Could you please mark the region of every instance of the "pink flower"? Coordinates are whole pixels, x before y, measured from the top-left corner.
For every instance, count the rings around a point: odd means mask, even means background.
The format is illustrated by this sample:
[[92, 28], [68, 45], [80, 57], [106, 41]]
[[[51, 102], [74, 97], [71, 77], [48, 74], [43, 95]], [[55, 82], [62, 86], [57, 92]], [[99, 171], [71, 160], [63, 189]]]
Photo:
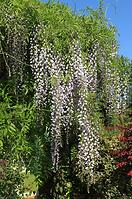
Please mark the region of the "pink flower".
[[129, 136], [127, 139], [130, 141], [132, 141], [132, 136]]

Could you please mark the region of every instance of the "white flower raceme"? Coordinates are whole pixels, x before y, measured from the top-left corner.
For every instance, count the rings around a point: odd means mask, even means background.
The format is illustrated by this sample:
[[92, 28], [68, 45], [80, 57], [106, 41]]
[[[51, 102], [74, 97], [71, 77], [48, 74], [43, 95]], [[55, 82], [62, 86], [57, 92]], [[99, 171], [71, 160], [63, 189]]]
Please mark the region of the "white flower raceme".
[[89, 77], [86, 68], [83, 63], [80, 48], [78, 43], [74, 45], [70, 51], [71, 57], [68, 57], [67, 63], [64, 62], [60, 56], [56, 55], [53, 50], [48, 49], [41, 47], [36, 43], [31, 49], [31, 55], [33, 55], [31, 61], [32, 70], [34, 75], [35, 83], [35, 97], [37, 106], [41, 109], [42, 105], [46, 107], [46, 103], [48, 100], [49, 95], [51, 99], [51, 145], [52, 159], [54, 170], [58, 169], [59, 160], [60, 152], [60, 147], [62, 147], [62, 130], [66, 135], [66, 140], [68, 144], [68, 133], [70, 132], [70, 128], [75, 118], [72, 118], [77, 110], [78, 116], [78, 121], [79, 129], [81, 134], [82, 140], [80, 138], [78, 149], [79, 147], [78, 159], [79, 157], [79, 166], [87, 169], [86, 173], [92, 174], [98, 154], [99, 139], [94, 127], [92, 124], [89, 116], [90, 108], [86, 99], [86, 95], [89, 90]]
[[[91, 84], [89, 77], [93, 75], [95, 79], [95, 74], [88, 74], [85, 66], [82, 60], [81, 50], [78, 42], [73, 45], [71, 49], [70, 56], [66, 58], [66, 62], [52, 51], [38, 45], [36, 42], [34, 46], [31, 46], [31, 64], [34, 77], [35, 81], [35, 94], [36, 102], [38, 107], [45, 106], [49, 96], [51, 97], [51, 145], [52, 159], [54, 170], [58, 169], [59, 160], [60, 152], [60, 147], [62, 147], [62, 130], [66, 135], [68, 143], [68, 134], [70, 131], [70, 127], [75, 119], [73, 117], [76, 111], [78, 115], [77, 119], [81, 138], [79, 138], [78, 155], [79, 161], [78, 163], [79, 167], [82, 167], [82, 170], [86, 170], [85, 175], [92, 175], [96, 161], [99, 155], [98, 150], [99, 146], [99, 142], [98, 135], [90, 118], [90, 108], [87, 101], [86, 96], [89, 90], [89, 84]], [[91, 67], [96, 67], [95, 60]], [[50, 83], [50, 89], [48, 88]]]
[[[100, 81], [100, 86], [99, 91], [102, 96], [105, 96], [105, 99], [107, 116], [111, 116], [114, 114], [119, 114], [124, 111], [126, 107], [127, 93], [127, 77], [126, 73], [122, 74], [124, 75], [120, 74], [119, 66], [118, 68], [115, 64], [115, 66], [112, 65], [113, 53], [117, 54], [115, 53], [114, 52], [116, 49], [115, 48], [112, 54], [107, 52], [106, 54], [105, 49], [99, 48], [99, 63], [100, 73], [100, 77], [99, 81]], [[99, 84], [99, 82], [97, 83]]]
[[31, 44], [30, 55], [30, 63], [31, 67], [35, 82], [35, 97], [38, 110], [39, 109], [40, 109], [43, 107], [47, 108], [46, 107], [47, 105], [49, 85], [49, 81], [50, 75], [49, 77], [50, 69], [49, 57], [50, 55], [49, 51], [45, 46], [40, 47], [34, 40], [35, 39], [31, 39], [30, 46]]
[[93, 176], [94, 172], [94, 168], [97, 164], [99, 156], [99, 138], [98, 133], [95, 128], [91, 121], [90, 116], [91, 112], [90, 107], [86, 98], [86, 96], [89, 90], [88, 89], [88, 84], [89, 84], [87, 71], [83, 63], [82, 59], [81, 50], [78, 43], [74, 45], [74, 46], [72, 58], [72, 65], [74, 73], [73, 80], [74, 88], [77, 95], [76, 98], [76, 104], [78, 115], [78, 121], [80, 133], [80, 136], [78, 148], [78, 165], [81, 169], [83, 172], [84, 177], [88, 177], [87, 176], [91, 179]]
[[64, 97], [64, 92], [65, 94], [64, 88], [62, 82], [62, 72], [61, 68], [62, 68], [61, 64], [61, 60], [57, 56], [53, 55], [53, 58], [50, 60], [51, 64], [51, 132], [52, 140], [51, 144], [52, 156], [53, 167], [56, 169], [54, 170], [58, 169], [59, 157], [60, 150], [59, 150], [62, 145], [61, 135], [62, 125], [62, 119], [64, 111], [63, 107], [65, 95]]

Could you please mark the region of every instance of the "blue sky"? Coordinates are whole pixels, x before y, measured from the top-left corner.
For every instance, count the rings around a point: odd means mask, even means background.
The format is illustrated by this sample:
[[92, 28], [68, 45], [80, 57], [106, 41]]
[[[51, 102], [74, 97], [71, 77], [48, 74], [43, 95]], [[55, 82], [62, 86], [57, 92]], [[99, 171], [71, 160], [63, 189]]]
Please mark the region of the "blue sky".
[[[119, 44], [119, 54], [122, 55], [126, 56], [130, 59], [132, 59], [132, 0], [104, 0], [105, 4], [105, 8], [106, 14], [107, 19], [114, 25], [115, 25], [117, 29], [119, 34], [117, 37]], [[61, 0], [59, 1], [64, 3], [73, 9], [77, 8], [76, 9], [77, 11], [82, 10], [83, 10], [87, 7], [85, 6], [89, 6], [93, 8], [97, 8], [98, 4], [98, 0]]]

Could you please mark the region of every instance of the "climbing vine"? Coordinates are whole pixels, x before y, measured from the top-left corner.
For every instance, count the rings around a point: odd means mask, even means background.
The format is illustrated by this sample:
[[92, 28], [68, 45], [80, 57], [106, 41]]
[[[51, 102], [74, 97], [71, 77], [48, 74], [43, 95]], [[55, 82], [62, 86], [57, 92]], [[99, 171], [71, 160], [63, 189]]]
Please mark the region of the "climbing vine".
[[[57, 180], [61, 174], [67, 173], [67, 181], [71, 182], [70, 187], [69, 194], [74, 194], [74, 188], [75, 180], [80, 184], [79, 193], [85, 189], [89, 193], [93, 184], [98, 183], [101, 178], [96, 175], [102, 172], [100, 168], [109, 164], [111, 168], [109, 174], [112, 170], [112, 161], [110, 162], [104, 151], [105, 143], [102, 133], [104, 126], [108, 126], [113, 123], [113, 120], [125, 112], [127, 105], [127, 90], [130, 70], [120, 66], [131, 66], [117, 55], [117, 43], [115, 35], [115, 29], [105, 18], [101, 0], [97, 10], [88, 9], [88, 14], [85, 16], [74, 15], [69, 8], [62, 4], [53, 2], [43, 3], [33, 0], [9, 0], [11, 1], [2, 0], [0, 3], [1, 8], [0, 29], [0, 83], [2, 112], [0, 116], [2, 119], [0, 130], [7, 133], [2, 133], [0, 144], [2, 148], [1, 159], [15, 159], [17, 164], [22, 161], [21, 167], [23, 167], [35, 174], [40, 186], [39, 192], [46, 195], [42, 197], [53, 198], [57, 198], [64, 195], [56, 191], [58, 184]], [[8, 150], [5, 145], [5, 139], [10, 143], [9, 158], [6, 154]], [[4, 118], [5, 113], [7, 116], [7, 124]], [[10, 150], [14, 152], [14, 156], [11, 155]], [[25, 158], [22, 154], [28, 152]], [[69, 190], [61, 185], [63, 190]], [[9, 137], [7, 132], [9, 129]], [[17, 145], [21, 145], [20, 149]], [[37, 158], [35, 162], [34, 158]]]

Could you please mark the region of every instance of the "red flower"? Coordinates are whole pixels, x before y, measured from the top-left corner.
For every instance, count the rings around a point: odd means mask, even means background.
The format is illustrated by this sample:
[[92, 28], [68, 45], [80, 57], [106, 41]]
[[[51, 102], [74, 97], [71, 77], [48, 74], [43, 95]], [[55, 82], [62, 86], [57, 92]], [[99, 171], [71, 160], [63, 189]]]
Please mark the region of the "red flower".
[[132, 176], [132, 170], [129, 170], [127, 173], [128, 176]]
[[127, 142], [128, 140], [126, 137], [122, 136], [120, 136], [119, 139], [121, 142]]
[[119, 157], [125, 156], [129, 154], [128, 151], [122, 151], [118, 154], [118, 158]]
[[127, 162], [117, 162], [116, 165], [119, 169], [120, 168], [127, 165], [129, 163]]
[[128, 156], [128, 159], [132, 161], [132, 156]]

